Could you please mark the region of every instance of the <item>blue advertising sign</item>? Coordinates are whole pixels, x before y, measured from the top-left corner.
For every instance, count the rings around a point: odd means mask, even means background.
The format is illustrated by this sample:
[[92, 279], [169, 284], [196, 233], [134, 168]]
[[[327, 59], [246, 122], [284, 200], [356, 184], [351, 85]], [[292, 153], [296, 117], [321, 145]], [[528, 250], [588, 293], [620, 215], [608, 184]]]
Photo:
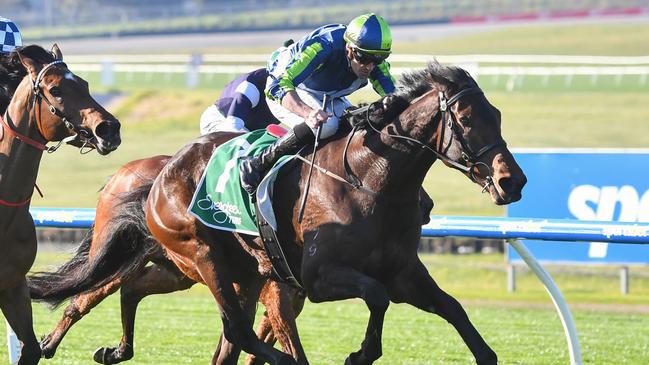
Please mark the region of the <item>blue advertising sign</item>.
[[[573, 219], [595, 221], [649, 222], [649, 150], [591, 150], [564, 150], [516, 151], [515, 157], [527, 176], [528, 182], [523, 191], [523, 198], [519, 202], [509, 205], [507, 212], [509, 217], [550, 218], [555, 219]], [[548, 241], [525, 240], [524, 243], [539, 261], [591, 263], [649, 264], [649, 245], [615, 244], [600, 242], [571, 243]], [[514, 250], [509, 250], [508, 259], [516, 261], [522, 260]]]

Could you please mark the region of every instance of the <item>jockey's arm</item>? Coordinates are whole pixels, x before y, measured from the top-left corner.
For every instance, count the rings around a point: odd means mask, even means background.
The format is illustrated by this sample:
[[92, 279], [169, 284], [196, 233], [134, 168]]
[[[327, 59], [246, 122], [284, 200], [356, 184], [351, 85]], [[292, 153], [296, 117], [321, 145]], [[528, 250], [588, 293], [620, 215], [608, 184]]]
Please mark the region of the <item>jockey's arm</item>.
[[373, 88], [381, 97], [394, 92], [396, 88], [395, 85], [395, 81], [390, 72], [390, 66], [387, 61], [383, 61], [374, 68], [370, 74], [370, 80]]
[[315, 109], [306, 104], [299, 96], [295, 90], [290, 90], [285, 94], [281, 100], [281, 105], [288, 110], [295, 114], [304, 118], [306, 123], [312, 128], [315, 128], [322, 123], [326, 122], [329, 116], [329, 114], [323, 110], [319, 109]]
[[305, 103], [301, 99], [294, 88], [301, 83], [313, 73], [316, 69], [322, 65], [329, 56], [331, 49], [330, 45], [323, 39], [313, 39], [309, 44], [304, 47], [299, 55], [294, 57], [292, 62], [288, 65], [280, 77], [273, 83], [269, 87], [266, 91], [268, 97], [275, 100], [279, 100], [282, 106], [293, 113], [304, 118], [306, 123], [313, 129], [328, 119], [329, 115], [322, 110], [312, 108]]

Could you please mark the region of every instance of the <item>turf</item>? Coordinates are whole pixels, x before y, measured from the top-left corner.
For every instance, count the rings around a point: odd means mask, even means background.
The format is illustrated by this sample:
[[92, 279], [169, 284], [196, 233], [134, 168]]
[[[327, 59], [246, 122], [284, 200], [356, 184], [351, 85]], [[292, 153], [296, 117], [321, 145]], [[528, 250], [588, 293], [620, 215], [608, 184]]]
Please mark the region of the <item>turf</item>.
[[[422, 258], [439, 285], [462, 302], [476, 327], [498, 354], [502, 364], [564, 364], [570, 361], [560, 320], [541, 284], [527, 271], [520, 272], [517, 293], [506, 292], [505, 265], [502, 255], [426, 255]], [[631, 293], [623, 296], [617, 292], [615, 268], [605, 268], [596, 272], [592, 269], [554, 266], [549, 268], [571, 307], [579, 335], [585, 364], [643, 364], [646, 358], [649, 330], [649, 268], [632, 268]], [[221, 326], [213, 299], [204, 286], [197, 285], [186, 292], [146, 298], [140, 305], [136, 327], [135, 364], [151, 364], [205, 363], [211, 358]], [[472, 364], [471, 355], [453, 328], [439, 317], [422, 312], [404, 304], [392, 304], [387, 312], [383, 338], [383, 356], [376, 364]], [[308, 302], [298, 321], [300, 334], [311, 364], [343, 363], [348, 353], [358, 350], [363, 336], [368, 316], [366, 305], [357, 299], [341, 302], [317, 304]], [[114, 295], [101, 304], [71, 330], [59, 349], [55, 358], [46, 362], [53, 364], [90, 364], [92, 352], [99, 346], [115, 346], [120, 339], [119, 298]], [[51, 330], [60, 317], [63, 309], [50, 314], [42, 305], [34, 304], [36, 332], [41, 335]], [[40, 254], [35, 268], [42, 268], [65, 259], [64, 255]], [[0, 351], [0, 362], [6, 362], [6, 354]], [[0, 347], [6, 348], [3, 337]]]

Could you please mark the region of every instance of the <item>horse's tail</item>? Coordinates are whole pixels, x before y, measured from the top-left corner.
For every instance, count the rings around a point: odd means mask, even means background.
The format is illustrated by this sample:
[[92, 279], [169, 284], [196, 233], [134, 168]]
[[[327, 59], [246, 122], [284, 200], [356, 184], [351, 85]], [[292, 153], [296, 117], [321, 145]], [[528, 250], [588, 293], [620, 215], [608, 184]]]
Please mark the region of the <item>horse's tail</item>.
[[153, 183], [147, 183], [121, 196], [115, 208], [115, 212], [105, 226], [105, 241], [100, 250], [90, 257], [89, 253], [92, 242], [92, 236], [94, 225], [79, 247], [74, 257], [54, 272], [36, 272], [28, 277], [28, 285], [32, 299], [46, 303], [54, 309], [67, 299], [80, 293], [97, 289], [118, 278], [127, 279], [142, 268], [157, 248], [157, 243], [150, 233], [146, 224], [143, 207]]

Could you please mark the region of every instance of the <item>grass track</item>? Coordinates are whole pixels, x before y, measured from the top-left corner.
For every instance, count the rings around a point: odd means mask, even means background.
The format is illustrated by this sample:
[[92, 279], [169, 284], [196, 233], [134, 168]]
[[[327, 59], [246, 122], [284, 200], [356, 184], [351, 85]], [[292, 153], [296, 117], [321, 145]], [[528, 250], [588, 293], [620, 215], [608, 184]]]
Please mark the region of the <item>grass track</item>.
[[[472, 255], [466, 256], [424, 255], [423, 259], [440, 285], [463, 302], [471, 319], [488, 342], [498, 353], [502, 364], [520, 364], [539, 365], [568, 363], [567, 347], [560, 322], [548, 296], [533, 275], [526, 271], [520, 273], [517, 293], [507, 294], [503, 259], [501, 255]], [[646, 357], [649, 339], [649, 268], [632, 268], [631, 294], [624, 297], [615, 292], [617, 288], [613, 268], [604, 270], [608, 275], [585, 269], [550, 267], [551, 272], [573, 309], [573, 314], [580, 337], [585, 364], [643, 364]], [[136, 326], [136, 357], [133, 364], [164, 364], [207, 363], [211, 357], [221, 326], [213, 300], [205, 287], [198, 285], [186, 292], [147, 298], [141, 303]], [[471, 364], [472, 357], [453, 328], [439, 317], [422, 312], [404, 304], [392, 304], [388, 311], [384, 328], [383, 356], [377, 364], [392, 365]], [[348, 353], [357, 350], [363, 336], [368, 314], [365, 304], [357, 300], [319, 304], [307, 303], [298, 321], [301, 337], [312, 364], [342, 364]], [[116, 346], [121, 333], [118, 295], [109, 298], [73, 328], [62, 344], [55, 358], [43, 364], [91, 364], [91, 354], [98, 346]], [[40, 336], [50, 330], [60, 317], [62, 309], [50, 314], [42, 305], [34, 304], [36, 331]], [[37, 269], [64, 260], [64, 255], [40, 254], [37, 263]], [[0, 363], [6, 362], [6, 352], [0, 352]], [[0, 348], [7, 348], [2, 338]]]

